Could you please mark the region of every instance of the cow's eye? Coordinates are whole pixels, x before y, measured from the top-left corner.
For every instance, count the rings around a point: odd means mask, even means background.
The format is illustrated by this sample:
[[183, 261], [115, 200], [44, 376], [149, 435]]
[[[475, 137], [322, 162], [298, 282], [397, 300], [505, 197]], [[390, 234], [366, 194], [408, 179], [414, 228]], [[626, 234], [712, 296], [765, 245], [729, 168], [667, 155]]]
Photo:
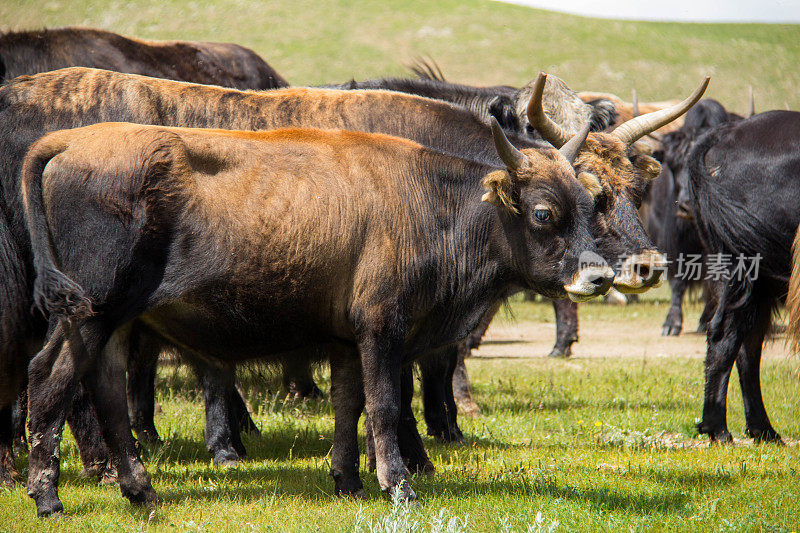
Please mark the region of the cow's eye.
[[549, 208], [537, 206], [534, 210], [534, 216], [538, 222], [543, 223], [548, 223], [552, 221], [552, 213]]

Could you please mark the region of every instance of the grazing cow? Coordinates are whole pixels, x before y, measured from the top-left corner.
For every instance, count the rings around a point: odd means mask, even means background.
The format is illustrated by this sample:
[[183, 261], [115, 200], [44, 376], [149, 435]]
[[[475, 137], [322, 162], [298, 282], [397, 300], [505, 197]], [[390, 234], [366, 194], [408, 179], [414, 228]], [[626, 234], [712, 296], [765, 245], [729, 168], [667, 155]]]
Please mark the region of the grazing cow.
[[[769, 111], [744, 120], [725, 123], [711, 130], [696, 141], [689, 154], [688, 163], [689, 172], [688, 191], [691, 209], [707, 254], [720, 254], [718, 263], [729, 270], [729, 276], [714, 283], [718, 302], [716, 311], [708, 326], [704, 400], [702, 418], [698, 426], [700, 433], [709, 435], [712, 441], [730, 442], [732, 438], [727, 426], [726, 401], [729, 377], [735, 360], [737, 366], [743, 397], [747, 434], [758, 440], [777, 441], [781, 438], [770, 423], [762, 399], [759, 374], [762, 345], [770, 326], [772, 315], [787, 292], [792, 266], [791, 247], [800, 219], [800, 113], [788, 111]], [[757, 267], [757, 272], [750, 271], [740, 275], [741, 270]], [[744, 259], [740, 270], [739, 256]]]
[[[618, 205], [614, 208], [618, 218], [612, 227], [619, 228], [623, 235], [637, 235], [641, 224], [637, 211], [649, 180], [642, 180], [637, 173], [649, 174], [645, 168], [633, 166], [618, 166], [628, 159], [621, 156], [611, 157], [600, 147], [625, 146], [624, 150], [615, 149], [619, 155], [630, 148], [629, 157], [649, 165], [650, 158], [645, 156], [632, 156], [637, 150], [630, 145], [648, 133], [662, 127], [687, 111], [700, 99], [708, 83], [708, 78], [687, 99], [671, 107], [638, 117], [620, 126], [612, 134], [594, 133], [589, 135], [586, 148], [576, 161], [575, 168], [579, 178], [590, 175], [600, 180], [606, 192], [596, 198], [601, 201], [605, 199]], [[425, 415], [429, 433], [444, 441], [460, 440], [462, 435], [457, 423], [457, 402], [470, 406], [475, 403], [465, 392], [470, 386], [461, 379], [450, 388], [451, 378], [457, 373], [466, 376], [466, 371], [458, 367], [459, 357], [463, 368], [463, 355], [466, 351], [465, 346], [449, 348], [447, 356], [419, 361], [422, 368], [423, 394], [430, 395], [431, 401], [425, 401]], [[529, 111], [529, 120], [544, 137], [555, 146], [561, 146], [569, 139], [569, 135], [546, 115], [533, 99]], [[658, 280], [663, 268], [660, 255], [654, 254], [648, 268], [640, 268], [639, 272], [647, 281], [632, 289], [631, 284], [614, 283], [626, 292], [640, 292], [653, 286]], [[465, 342], [475, 346], [492, 317], [484, 317], [481, 324], [482, 331], [475, 331]], [[607, 260], [615, 261], [602, 240], [597, 244]], [[599, 160], [616, 161], [615, 165], [605, 166]], [[440, 388], [426, 394], [425, 387], [434, 388], [438, 383]], [[628, 275], [632, 270], [623, 268], [622, 276]], [[462, 393], [457, 399], [453, 388]], [[656, 173], [660, 167], [653, 163]], [[492, 315], [499, 307], [493, 307]]]
[[7, 82], [20, 75], [28, 75], [76, 66], [98, 68], [141, 75], [242, 89], [262, 90], [288, 86], [287, 82], [253, 51], [235, 44], [185, 41], [147, 41], [126, 37], [104, 30], [74, 27], [59, 28], [6, 33], [0, 34], [0, 81]]
[[[650, 204], [647, 223], [648, 232], [657, 246], [670, 260], [668, 274], [672, 296], [670, 308], [662, 328], [662, 335], [680, 335], [683, 320], [682, 303], [685, 292], [693, 284], [688, 275], [695, 277], [694, 284], [699, 286], [706, 274], [703, 261], [697, 264], [702, 267], [695, 272], [693, 267], [686, 267], [686, 261], [703, 255], [702, 244], [694, 223], [688, 219], [685, 204], [681, 206], [680, 201], [684, 199], [688, 178], [687, 158], [693, 143], [705, 132], [731, 120], [738, 120], [735, 115], [728, 113], [716, 100], [704, 99], [699, 102], [686, 114], [682, 128], [662, 136], [662, 150], [657, 156], [661, 162], [661, 174], [659, 179], [654, 181], [649, 194]], [[712, 291], [706, 291], [706, 305], [699, 322], [698, 332], [704, 332], [714, 310]]]
[[335, 424], [331, 468], [337, 494], [363, 494], [358, 472], [357, 422], [364, 407], [369, 414], [376, 448], [378, 480], [382, 489], [414, 500], [397, 444], [401, 367], [434, 347], [452, 344], [473, 328], [491, 302], [519, 286], [558, 298], [569, 294], [582, 299], [606, 292], [613, 281], [613, 271], [607, 266], [580, 267], [579, 255], [596, 250], [589, 230], [594, 201], [575, 177], [571, 163], [585, 139], [587, 129], [559, 150], [546, 147], [517, 151], [494, 123], [495, 141], [504, 169], [447, 155], [401, 138], [354, 132], [292, 129], [260, 132], [186, 129], [111, 123], [51, 133], [33, 145], [23, 167], [22, 191], [32, 243], [36, 275], [34, 299], [38, 308], [51, 317], [49, 341], [30, 363], [29, 388], [31, 445], [28, 490], [41, 517], [64, 510], [57, 494], [59, 440], [73, 387], [84, 375], [118, 471], [121, 491], [132, 503], [153, 504], [157, 499], [132, 440], [125, 404], [125, 360], [103, 351], [114, 332], [136, 317], [170, 341], [206, 358], [239, 361], [335, 345], [331, 362]]
[[[338, 128], [380, 132], [402, 136], [443, 151], [497, 165], [503, 163], [497, 156], [489, 127], [462, 107], [404, 94], [381, 91], [342, 91], [298, 88], [256, 93], [77, 67], [16, 79], [0, 89], [0, 172], [3, 194], [0, 198], [0, 246], [2, 250], [0, 282], [3, 292], [0, 334], [0, 457], [11, 458], [11, 435], [4, 432], [6, 414], [11, 426], [11, 407], [23, 383], [29, 357], [39, 347], [47, 325], [39, 318], [30, 314], [30, 245], [19, 195], [19, 178], [22, 159], [31, 143], [49, 131], [113, 120], [150, 124], [256, 130], [288, 126]], [[578, 161], [586, 161], [584, 181], [591, 186], [593, 171], [604, 180], [609, 171], [622, 172], [626, 179], [604, 181], [597, 206], [600, 231], [595, 235], [612, 256], [621, 253], [632, 256], [626, 266], [632, 273], [622, 275], [619, 281], [635, 289], [649, 283], [634, 272], [652, 260], [646, 253], [653, 248], [637, 218], [627, 219], [633, 211], [629, 190], [638, 190], [657, 174], [657, 162], [646, 157], [627, 157], [625, 143], [590, 141]], [[207, 381], [219, 377], [223, 382], [206, 382], [207, 446], [215, 461], [226, 462], [242, 456], [244, 447], [229, 422], [239, 413], [231, 391], [230, 372], [210, 372]], [[100, 448], [93, 452], [80, 448], [90, 464], [103, 464], [108, 452]], [[158, 344], [151, 339], [139, 346], [128, 347], [128, 351], [149, 352], [154, 360]], [[14, 475], [13, 468], [0, 470], [0, 478], [8, 483]], [[524, 148], [537, 146], [532, 141], [514, 137], [515, 144]], [[86, 432], [73, 427], [73, 432], [79, 437]], [[151, 395], [149, 420], [153, 433]], [[0, 466], [13, 464], [5, 459]], [[72, 419], [86, 421], [82, 415]]]

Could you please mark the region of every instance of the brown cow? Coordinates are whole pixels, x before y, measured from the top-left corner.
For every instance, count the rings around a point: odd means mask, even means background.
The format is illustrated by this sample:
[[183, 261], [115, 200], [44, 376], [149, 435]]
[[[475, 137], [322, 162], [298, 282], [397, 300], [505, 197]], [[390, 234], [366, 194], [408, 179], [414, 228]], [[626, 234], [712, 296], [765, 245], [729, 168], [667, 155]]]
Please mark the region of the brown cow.
[[50, 133], [32, 146], [24, 164], [22, 188], [37, 275], [33, 294], [39, 309], [50, 314], [50, 338], [29, 366], [31, 454], [28, 490], [41, 517], [63, 509], [57, 494], [59, 438], [75, 384], [84, 377], [118, 470], [121, 492], [134, 503], [154, 503], [157, 498], [135, 448], [125, 407], [125, 360], [103, 349], [116, 330], [137, 317], [168, 340], [205, 358], [239, 361], [332, 345], [332, 398], [336, 415], [331, 467], [337, 493], [362, 494], [358, 471], [357, 420], [365, 407], [370, 416], [377, 455], [377, 473], [381, 488], [414, 499], [397, 443], [401, 367], [436, 346], [450, 345], [470, 331], [493, 302], [518, 286], [554, 297], [572, 296], [582, 299], [606, 292], [614, 276], [609, 266], [580, 267], [579, 254], [596, 251], [589, 227], [594, 203], [570, 166], [588, 130], [557, 151], [552, 148], [514, 149], [494, 122], [495, 144], [507, 168], [499, 168], [443, 154], [402, 138], [343, 131], [291, 130], [260, 132], [185, 129], [112, 123]]

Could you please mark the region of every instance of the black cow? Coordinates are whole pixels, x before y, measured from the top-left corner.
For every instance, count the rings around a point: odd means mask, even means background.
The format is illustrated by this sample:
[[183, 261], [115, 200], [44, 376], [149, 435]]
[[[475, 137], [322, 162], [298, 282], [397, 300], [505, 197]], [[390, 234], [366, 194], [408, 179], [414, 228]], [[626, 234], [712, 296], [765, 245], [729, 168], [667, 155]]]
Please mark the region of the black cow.
[[[685, 207], [680, 207], [680, 201], [685, 197], [688, 178], [687, 158], [693, 143], [706, 131], [732, 120], [741, 120], [740, 116], [729, 113], [716, 100], [704, 99], [699, 102], [686, 114], [683, 126], [678, 130], [665, 134], [661, 139], [662, 150], [655, 157], [661, 161], [661, 173], [659, 179], [655, 180], [649, 192], [649, 205], [647, 223], [647, 231], [657, 246], [670, 260], [668, 274], [672, 296], [670, 308], [662, 328], [662, 335], [679, 335], [683, 324], [682, 303], [685, 291], [693, 285], [701, 285], [706, 272], [702, 255], [704, 251], [694, 223], [688, 217]], [[713, 291], [704, 291], [706, 304], [698, 325], [698, 332], [704, 332], [714, 310]], [[696, 261], [697, 267], [687, 265], [687, 261]]]
[[[762, 400], [759, 374], [762, 345], [771, 323], [772, 315], [787, 292], [791, 268], [791, 246], [800, 218], [800, 113], [788, 111], [769, 111], [744, 120], [722, 124], [699, 138], [690, 151], [688, 160], [689, 178], [687, 190], [691, 210], [698, 227], [705, 251], [710, 254], [723, 254], [717, 263], [724, 266], [726, 259], [731, 262], [729, 278], [714, 284], [718, 302], [716, 311], [708, 326], [703, 414], [698, 427], [701, 434], [708, 434], [713, 442], [732, 440], [726, 421], [726, 397], [732, 366], [736, 362], [743, 396], [747, 434], [758, 440], [777, 441], [781, 438], [770, 423]], [[741, 255], [744, 268], [758, 266], [757, 276], [738, 275], [737, 267]]]
[[207, 358], [237, 361], [336, 346], [331, 353], [332, 399], [336, 413], [331, 468], [337, 494], [363, 495], [358, 469], [357, 422], [364, 407], [369, 414], [376, 453], [380, 488], [414, 500], [397, 442], [401, 367], [434, 347], [452, 344], [473, 328], [492, 302], [518, 287], [557, 297], [569, 294], [582, 299], [608, 291], [614, 276], [609, 266], [581, 267], [579, 255], [596, 250], [590, 230], [594, 202], [570, 166], [589, 129], [559, 150], [544, 147], [517, 151], [494, 123], [495, 142], [506, 167], [500, 168], [450, 156], [395, 137], [342, 131], [288, 130], [253, 132], [184, 129], [113, 123], [51, 133], [34, 144], [24, 162], [22, 187], [36, 270], [34, 297], [38, 308], [50, 315], [48, 342], [30, 363], [29, 388], [31, 445], [28, 490], [41, 517], [64, 510], [57, 493], [60, 436], [73, 389], [83, 377], [118, 469], [121, 492], [134, 504], [154, 504], [157, 498], [135, 448], [125, 406], [125, 359], [103, 349], [118, 329], [137, 317], [165, 338]]
[[288, 86], [287, 82], [271, 67], [253, 51], [235, 44], [185, 41], [148, 41], [126, 37], [104, 30], [74, 27], [4, 33], [0, 35], [0, 81], [6, 82], [20, 75], [28, 75], [76, 66], [90, 67], [162, 78], [242, 89], [262, 90]]

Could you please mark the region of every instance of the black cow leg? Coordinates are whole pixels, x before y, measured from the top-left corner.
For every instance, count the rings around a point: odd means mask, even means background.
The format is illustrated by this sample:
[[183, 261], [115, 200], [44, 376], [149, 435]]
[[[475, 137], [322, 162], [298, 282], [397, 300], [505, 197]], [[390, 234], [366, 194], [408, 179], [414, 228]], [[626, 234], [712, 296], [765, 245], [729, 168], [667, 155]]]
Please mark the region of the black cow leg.
[[673, 277], [669, 280], [671, 291], [671, 304], [662, 327], [662, 336], [678, 336], [682, 329], [683, 316], [682, 309], [682, 304], [685, 292], [688, 286], [688, 282], [681, 278]]
[[296, 360], [298, 361], [286, 361], [283, 365], [283, 383], [290, 396], [298, 400], [323, 398], [324, 395], [315, 382], [313, 378], [312, 366], [306, 361]]
[[28, 410], [28, 406], [27, 385], [19, 395], [12, 409], [12, 417], [13, 439], [14, 446], [21, 450], [27, 450], [27, 440], [26, 425]]
[[465, 363], [465, 359], [469, 349], [466, 343], [463, 342], [458, 345], [458, 357], [453, 376], [452, 389], [457, 408], [460, 413], [465, 415], [474, 417], [480, 414], [480, 408], [474, 400], [468, 373]]
[[707, 353], [705, 361], [705, 380], [703, 412], [701, 421], [697, 426], [700, 434], [708, 434], [712, 441], [727, 442], [732, 442], [732, 437], [727, 427], [726, 406], [728, 384], [732, 368], [743, 342], [745, 328], [748, 321], [748, 313], [759, 312], [751, 306], [745, 306], [736, 310], [722, 309], [719, 326], [710, 328], [707, 337]]
[[157, 363], [161, 350], [162, 345], [157, 338], [143, 330], [139, 323], [134, 323], [131, 331], [129, 344], [131, 351], [127, 377], [127, 391], [131, 423], [139, 441], [148, 444], [160, 444], [161, 440], [155, 425], [155, 386]]
[[407, 480], [409, 474], [400, 452], [397, 434], [400, 417], [401, 393], [401, 382], [404, 336], [394, 329], [384, 330], [385, 324], [395, 324], [401, 322], [390, 319], [394, 317], [380, 316], [381, 329], [366, 329], [359, 336], [358, 346], [362, 367], [366, 409], [371, 419], [372, 431], [375, 445], [376, 473], [381, 489], [406, 500], [415, 500], [416, 496]]
[[334, 490], [337, 495], [346, 495], [358, 497], [365, 497], [363, 486], [359, 476], [359, 453], [357, 435], [358, 421], [365, 406], [364, 387], [361, 377], [361, 365], [357, 356], [336, 355], [331, 357], [331, 399], [335, 413], [333, 446], [331, 452], [331, 468], [330, 473], [334, 481]]
[[713, 288], [706, 284], [703, 290], [704, 307], [698, 322], [697, 333], [706, 333], [708, 328], [709, 323], [713, 317], [717, 306], [717, 300]]
[[[426, 474], [433, 474], [435, 469], [429, 458], [417, 426], [417, 422], [412, 407], [414, 389], [412, 367], [404, 367], [401, 379], [401, 411], [398, 429], [398, 443], [403, 461], [410, 472], [418, 472]], [[370, 472], [375, 471], [375, 452], [374, 439], [369, 415], [367, 415], [365, 421], [367, 460], [367, 465]]]
[[559, 358], [567, 358], [571, 356], [571, 347], [574, 342], [578, 341], [578, 304], [568, 299], [557, 299], [552, 301], [555, 313], [556, 321], [556, 342], [548, 357]]
[[[252, 435], [260, 435], [260, 431], [251, 416], [250, 411], [244, 397], [244, 392], [239, 384], [238, 380], [234, 380], [234, 389], [229, 389], [229, 400], [231, 407], [233, 417], [237, 431], [246, 433]], [[244, 447], [242, 447], [241, 454], [242, 456], [246, 455]]]
[[434, 467], [428, 456], [418, 429], [412, 406], [414, 390], [412, 366], [405, 366], [401, 378], [401, 405], [400, 420], [398, 428], [398, 443], [403, 460], [409, 471], [430, 474], [434, 473]]
[[16, 483], [22, 481], [22, 479], [14, 463], [13, 445], [14, 435], [12, 416], [12, 407], [8, 406], [0, 409], [0, 486], [11, 486]]
[[96, 413], [91, 401], [83, 385], [79, 383], [76, 387], [71, 409], [67, 417], [67, 421], [78, 445], [80, 457], [84, 467], [83, 474], [87, 477], [95, 477], [100, 484], [110, 484], [115, 482], [117, 478], [117, 473], [112, 463], [110, 452], [103, 437]]
[[202, 386], [205, 403], [206, 427], [205, 439], [207, 451], [211, 454], [214, 463], [226, 466], [233, 466], [242, 458], [246, 456], [246, 451], [240, 439], [237, 413], [232, 404], [231, 399], [233, 394], [239, 395], [235, 387], [235, 374], [233, 369], [229, 367], [223, 367], [213, 368], [194, 362], [194, 369]]
[[770, 321], [770, 316], [768, 313], [748, 335], [744, 342], [736, 361], [742, 392], [747, 428], [747, 434], [758, 441], [774, 441], [781, 442], [781, 437], [772, 427], [763, 402], [760, 383], [760, 365], [763, 343]]
[[84, 325], [80, 330], [88, 353], [96, 354], [97, 364], [90, 368], [83, 380], [85, 386], [91, 397], [98, 420], [102, 422], [100, 426], [103, 437], [111, 453], [122, 495], [135, 505], [153, 506], [157, 503], [158, 497], [151, 484], [133, 438], [128, 411], [126, 388], [126, 369], [129, 358], [126, 348], [129, 341], [126, 335], [114, 335], [105, 350], [101, 350], [108, 336], [101, 327], [93, 328]]
[[425, 355], [418, 362], [421, 373], [424, 413], [428, 434], [443, 442], [463, 442], [463, 434], [457, 424], [457, 409], [452, 388], [453, 376], [458, 359], [458, 349], [456, 345]]

